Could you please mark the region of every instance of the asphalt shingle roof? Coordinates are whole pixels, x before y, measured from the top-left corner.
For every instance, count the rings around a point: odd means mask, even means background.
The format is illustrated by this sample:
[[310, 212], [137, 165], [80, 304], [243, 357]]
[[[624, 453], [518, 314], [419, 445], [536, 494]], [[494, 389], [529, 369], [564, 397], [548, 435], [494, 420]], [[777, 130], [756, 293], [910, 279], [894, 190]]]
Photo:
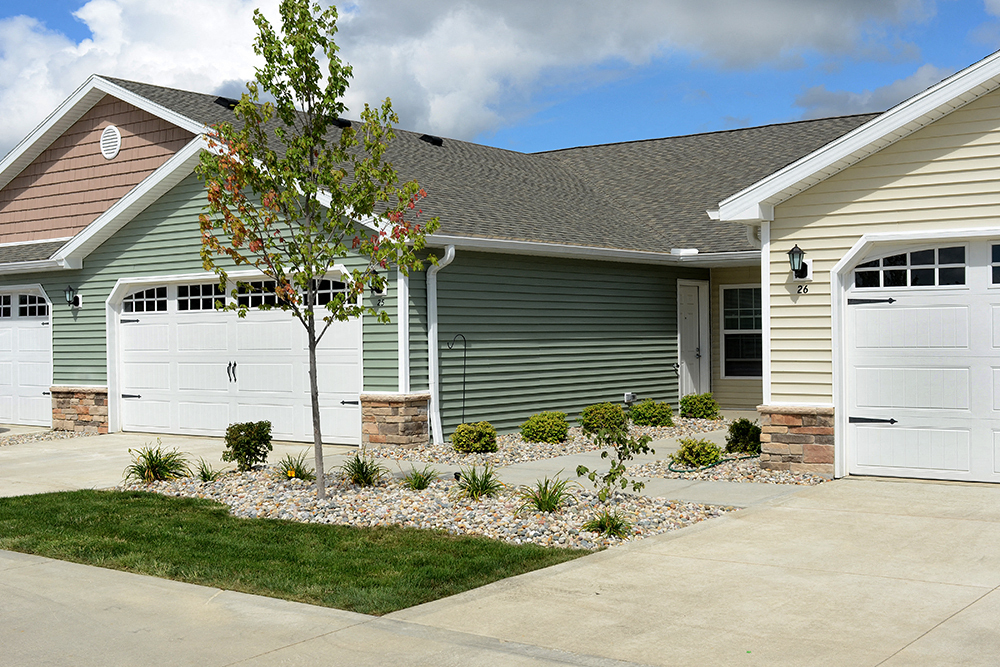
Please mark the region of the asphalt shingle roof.
[[[422, 204], [425, 216], [440, 216], [442, 235], [526, 241], [669, 253], [672, 248], [697, 248], [703, 253], [751, 250], [743, 225], [710, 221], [705, 211], [736, 192], [874, 118], [875, 113], [659, 139], [565, 149], [542, 153], [526, 154], [445, 138], [439, 147], [420, 139], [421, 134], [398, 129], [387, 155], [403, 180], [417, 179], [430, 195]], [[232, 112], [214, 96], [105, 77], [109, 81], [195, 121], [210, 125], [233, 119]]]
[[67, 243], [66, 239], [54, 241], [42, 241], [31, 243], [22, 243], [4, 246], [0, 246], [0, 264], [4, 264], [16, 262], [35, 261], [48, 259], [58, 250]]

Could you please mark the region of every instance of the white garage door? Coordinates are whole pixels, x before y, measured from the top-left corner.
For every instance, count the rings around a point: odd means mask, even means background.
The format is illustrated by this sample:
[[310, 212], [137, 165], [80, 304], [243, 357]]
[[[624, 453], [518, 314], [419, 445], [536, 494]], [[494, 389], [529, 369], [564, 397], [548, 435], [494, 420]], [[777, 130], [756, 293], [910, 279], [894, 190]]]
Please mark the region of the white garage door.
[[854, 271], [854, 285], [848, 292], [848, 467], [850, 473], [938, 479], [1000, 482], [1000, 243], [973, 242], [896, 251], [865, 262]]
[[[229, 423], [270, 420], [274, 439], [311, 441], [313, 436], [308, 371], [308, 348], [304, 327], [289, 313], [279, 310], [262, 311], [252, 307], [243, 320], [234, 313], [216, 311], [212, 304], [219, 297], [213, 284], [157, 285], [126, 295], [120, 316], [121, 406], [123, 430], [222, 436]], [[322, 427], [325, 443], [360, 444], [361, 424], [359, 397], [361, 386], [361, 322], [357, 320], [334, 324], [323, 338], [317, 353]], [[244, 296], [250, 306], [274, 298], [273, 294], [257, 293]]]
[[50, 308], [43, 295], [30, 293], [0, 294], [0, 423], [51, 426], [52, 405], [49, 393], [52, 382], [51, 330], [49, 314]]

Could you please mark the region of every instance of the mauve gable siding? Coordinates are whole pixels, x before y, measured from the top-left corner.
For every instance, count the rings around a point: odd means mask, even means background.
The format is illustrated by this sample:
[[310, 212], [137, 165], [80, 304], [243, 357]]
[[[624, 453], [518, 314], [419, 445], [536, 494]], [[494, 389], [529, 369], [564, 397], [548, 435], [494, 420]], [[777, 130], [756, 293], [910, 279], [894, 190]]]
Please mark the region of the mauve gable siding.
[[[82, 230], [192, 139], [191, 133], [111, 96], [106, 96], [70, 128], [0, 192], [0, 243], [70, 237]], [[99, 144], [101, 133], [110, 124], [117, 125], [122, 135], [121, 152], [112, 161], [101, 156]]]

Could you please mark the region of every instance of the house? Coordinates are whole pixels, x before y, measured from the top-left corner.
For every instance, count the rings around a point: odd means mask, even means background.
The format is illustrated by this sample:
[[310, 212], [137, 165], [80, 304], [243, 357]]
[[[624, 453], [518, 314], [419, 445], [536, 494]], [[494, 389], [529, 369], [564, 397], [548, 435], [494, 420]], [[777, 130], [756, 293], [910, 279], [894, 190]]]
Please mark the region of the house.
[[[423, 213], [441, 216], [441, 228], [428, 242], [440, 262], [408, 277], [390, 269], [381, 303], [393, 320], [388, 326], [367, 317], [338, 324], [322, 343], [319, 359], [324, 440], [347, 444], [441, 440], [463, 421], [489, 420], [501, 429], [513, 429], [533, 412], [552, 409], [576, 415], [589, 403], [621, 400], [624, 391], [676, 404], [680, 395], [713, 391], [724, 407], [753, 408], [774, 396], [768, 377], [768, 291], [761, 291], [761, 231], [767, 253], [784, 252], [767, 237], [770, 221], [729, 215], [726, 203], [715, 221], [705, 214], [719, 202], [878, 120], [870, 114], [644, 141], [525, 154], [399, 130], [389, 156], [404, 179], [417, 178], [429, 193]], [[0, 162], [0, 421], [72, 429], [219, 435], [232, 422], [269, 418], [277, 439], [311, 440], [304, 334], [285, 312], [252, 309], [274, 296], [258, 273], [234, 270], [231, 275], [251, 284], [238, 298], [252, 308], [246, 319], [214, 309], [216, 277], [201, 268], [198, 216], [205, 202], [204, 185], [193, 175], [208, 127], [232, 117], [233, 100], [94, 75]], [[811, 260], [821, 249], [806, 243]], [[357, 264], [349, 256], [340, 271]]]
[[[835, 473], [1000, 482], [1000, 90], [1000, 53], [994, 54], [724, 199], [711, 215], [718, 220], [761, 228], [763, 289], [763, 364], [764, 466], [818, 469]], [[803, 251], [807, 266], [793, 273], [789, 253]]]

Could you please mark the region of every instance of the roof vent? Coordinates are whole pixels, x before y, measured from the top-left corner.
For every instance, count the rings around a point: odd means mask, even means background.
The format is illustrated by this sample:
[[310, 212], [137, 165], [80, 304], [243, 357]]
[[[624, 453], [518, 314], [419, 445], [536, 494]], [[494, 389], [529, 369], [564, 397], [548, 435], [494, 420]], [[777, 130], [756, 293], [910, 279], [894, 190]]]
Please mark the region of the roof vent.
[[229, 110], [234, 110], [241, 100], [220, 96], [216, 98], [215, 103]]
[[426, 134], [424, 134], [419, 137], [420, 140], [435, 146], [443, 146], [443, 138], [435, 136]]
[[352, 126], [352, 122], [349, 120], [341, 118], [334, 118], [333, 123], [336, 127], [343, 128], [348, 128]]
[[112, 160], [119, 154], [121, 146], [121, 134], [117, 127], [113, 125], [109, 125], [103, 130], [100, 141], [100, 149], [103, 156], [108, 160]]

